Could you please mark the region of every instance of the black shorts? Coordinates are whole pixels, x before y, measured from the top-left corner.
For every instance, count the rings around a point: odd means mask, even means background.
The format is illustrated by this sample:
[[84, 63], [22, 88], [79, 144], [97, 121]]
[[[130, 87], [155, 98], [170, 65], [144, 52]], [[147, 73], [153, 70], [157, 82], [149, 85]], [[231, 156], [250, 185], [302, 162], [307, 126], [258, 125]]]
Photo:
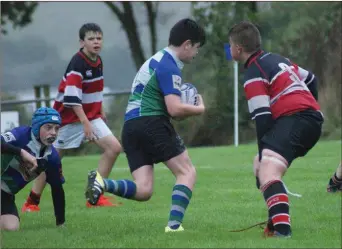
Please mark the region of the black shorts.
[[283, 116], [277, 119], [272, 129], [265, 134], [261, 140], [261, 145], [262, 149], [269, 149], [283, 156], [287, 160], [289, 167], [294, 159], [305, 156], [308, 152], [318, 141], [321, 135], [323, 120], [322, 114], [320, 112], [312, 110], [306, 110], [287, 116]]
[[163, 116], [145, 116], [126, 121], [123, 127], [122, 134], [122, 143], [124, 151], [126, 154], [131, 172], [145, 165], [152, 165], [160, 162], [164, 162], [183, 153], [186, 149], [183, 141], [176, 132], [173, 126], [168, 118]]
[[16, 204], [15, 203], [15, 196], [7, 193], [5, 191], [1, 190], [1, 215], [14, 215], [19, 218], [19, 216]]

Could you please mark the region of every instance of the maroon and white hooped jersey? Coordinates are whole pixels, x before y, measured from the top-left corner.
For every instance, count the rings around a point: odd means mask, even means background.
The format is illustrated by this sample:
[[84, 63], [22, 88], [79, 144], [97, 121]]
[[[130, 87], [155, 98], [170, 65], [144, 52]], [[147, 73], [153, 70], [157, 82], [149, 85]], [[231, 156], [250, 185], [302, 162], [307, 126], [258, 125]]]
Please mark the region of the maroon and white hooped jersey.
[[311, 73], [304, 69], [299, 67], [286, 58], [277, 54], [266, 52], [259, 50], [250, 57], [245, 64], [246, 71], [244, 81], [244, 89], [248, 102], [248, 107], [252, 120], [261, 115], [271, 115], [274, 120], [281, 116], [290, 115], [294, 113], [309, 109], [318, 110], [321, 108], [308, 88], [308, 86], [313, 80], [315, 76]]
[[82, 106], [86, 115], [89, 120], [93, 120], [97, 118], [102, 117], [101, 113], [103, 98], [104, 81], [103, 78], [103, 63], [99, 55], [96, 61], [91, 61], [81, 50], [73, 56], [59, 85], [58, 92], [53, 108], [57, 110], [60, 114], [62, 119], [62, 125], [65, 125], [80, 121], [71, 107], [74, 106]]

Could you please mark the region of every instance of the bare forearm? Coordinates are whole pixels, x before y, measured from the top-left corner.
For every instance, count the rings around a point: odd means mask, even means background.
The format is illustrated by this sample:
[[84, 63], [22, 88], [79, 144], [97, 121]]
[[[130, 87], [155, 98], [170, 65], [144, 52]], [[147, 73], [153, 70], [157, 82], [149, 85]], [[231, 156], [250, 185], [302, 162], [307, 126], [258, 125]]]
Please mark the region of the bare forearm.
[[81, 123], [85, 123], [85, 122], [89, 121], [82, 107], [83, 106], [73, 106], [72, 108], [75, 113], [78, 117]]
[[175, 108], [174, 109], [171, 114], [174, 117], [185, 117], [199, 115], [203, 113], [203, 108], [201, 107], [188, 104], [180, 104]]

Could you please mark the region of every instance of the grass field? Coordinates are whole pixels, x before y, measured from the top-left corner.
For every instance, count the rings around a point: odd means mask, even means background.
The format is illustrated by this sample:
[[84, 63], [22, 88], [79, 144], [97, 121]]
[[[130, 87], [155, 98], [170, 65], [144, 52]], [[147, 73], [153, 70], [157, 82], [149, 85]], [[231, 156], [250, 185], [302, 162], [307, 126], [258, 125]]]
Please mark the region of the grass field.
[[[304, 158], [294, 162], [284, 179], [290, 191], [302, 194], [302, 198], [290, 197], [290, 208], [293, 235], [292, 239], [263, 239], [261, 228], [255, 228], [239, 233], [230, 233], [229, 230], [245, 227], [265, 220], [267, 216], [265, 203], [261, 194], [255, 187], [255, 179], [252, 173], [252, 160], [257, 150], [254, 145], [243, 145], [238, 148], [224, 147], [190, 149], [190, 154], [198, 173], [198, 179], [191, 203], [186, 213], [184, 223], [185, 233], [165, 234], [164, 229], [167, 222], [170, 203], [170, 196], [174, 181], [173, 177], [163, 164], [155, 165], [155, 194], [149, 202], [143, 203], [120, 199], [124, 206], [87, 209], [85, 205], [84, 192], [87, 171], [97, 167], [98, 155], [82, 157], [66, 157], [63, 162], [67, 206], [66, 227], [56, 229], [49, 186], [44, 192], [41, 204], [41, 212], [21, 214], [21, 228], [20, 232], [2, 232], [2, 248], [172, 248], [312, 248], [341, 248], [341, 194], [326, 194], [326, 185], [341, 159], [341, 141], [330, 142], [321, 142]], [[125, 156], [121, 156], [110, 176], [117, 178], [131, 178]], [[29, 186], [17, 195], [17, 206], [21, 207], [29, 191]]]

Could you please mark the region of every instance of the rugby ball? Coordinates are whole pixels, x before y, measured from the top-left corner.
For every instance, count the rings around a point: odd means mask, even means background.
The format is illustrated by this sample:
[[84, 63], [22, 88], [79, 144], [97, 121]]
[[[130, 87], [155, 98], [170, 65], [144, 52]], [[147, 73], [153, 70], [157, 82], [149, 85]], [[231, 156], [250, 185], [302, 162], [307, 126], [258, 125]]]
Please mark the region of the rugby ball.
[[185, 83], [181, 85], [181, 99], [182, 103], [190, 104], [193, 105], [197, 105], [198, 103], [198, 93], [196, 88], [193, 84], [189, 83]]

